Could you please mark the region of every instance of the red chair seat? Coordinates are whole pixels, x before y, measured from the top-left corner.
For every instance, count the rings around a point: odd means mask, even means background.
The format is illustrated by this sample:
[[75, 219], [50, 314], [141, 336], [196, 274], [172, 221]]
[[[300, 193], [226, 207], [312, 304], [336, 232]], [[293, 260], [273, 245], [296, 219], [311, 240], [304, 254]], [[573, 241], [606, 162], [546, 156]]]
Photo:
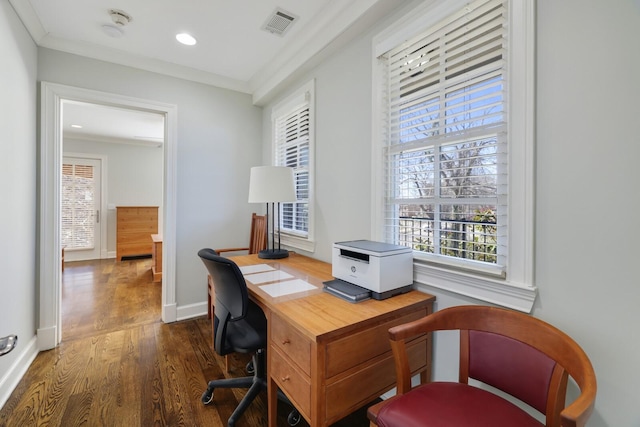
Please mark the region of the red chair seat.
[[417, 387], [409, 393], [394, 399], [380, 409], [377, 420], [379, 427], [516, 427], [544, 427], [544, 425], [524, 411], [501, 397], [487, 391], [461, 383], [447, 382], [433, 382]]

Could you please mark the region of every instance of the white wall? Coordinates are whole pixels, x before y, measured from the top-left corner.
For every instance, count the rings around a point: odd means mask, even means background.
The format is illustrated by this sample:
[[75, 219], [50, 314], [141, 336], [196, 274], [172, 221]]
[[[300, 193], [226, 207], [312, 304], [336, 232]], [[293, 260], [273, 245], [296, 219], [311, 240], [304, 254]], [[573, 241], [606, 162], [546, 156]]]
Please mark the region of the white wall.
[[[640, 376], [635, 363], [640, 359], [640, 341], [636, 327], [640, 322], [640, 312], [636, 307], [640, 299], [635, 263], [640, 255], [639, 235], [634, 216], [640, 207], [637, 185], [640, 181], [640, 138], [637, 131], [640, 66], [640, 2], [633, 0], [600, 1], [596, 0], [539, 0], [537, 10], [537, 136], [536, 283], [540, 292], [532, 314], [556, 325], [574, 337], [590, 356], [598, 376], [599, 386], [596, 408], [588, 425], [595, 427], [634, 427], [640, 425], [637, 386]], [[268, 159], [271, 130], [270, 115], [272, 106], [307, 80], [316, 78], [316, 211], [317, 243], [315, 257], [329, 261], [331, 244], [340, 239], [369, 238], [371, 192], [369, 186], [371, 147], [371, 44], [373, 35], [386, 27], [381, 22], [375, 29], [344, 48], [285, 89], [263, 110], [263, 158]], [[452, 336], [436, 338], [434, 369], [435, 379], [455, 379], [457, 362], [449, 356], [457, 349]], [[476, 301], [434, 289], [438, 309]]]
[[[121, 143], [112, 143], [65, 138], [63, 142], [63, 154], [74, 153], [104, 156], [106, 162], [102, 165], [106, 170], [106, 182], [102, 184], [107, 193], [103, 196], [107, 205], [120, 206], [163, 206], [163, 151], [161, 147], [136, 145]], [[106, 248], [110, 257], [115, 257], [116, 219], [116, 208], [102, 212], [103, 219], [107, 221], [107, 237]], [[162, 209], [159, 209], [159, 227], [162, 231]], [[69, 253], [66, 259], [72, 259]]]
[[12, 352], [0, 358], [0, 408], [22, 375], [22, 371], [35, 356], [36, 302], [36, 140], [36, 87], [37, 53], [36, 47], [8, 2], [4, 1], [0, 3], [0, 51], [3, 55], [0, 70], [0, 196], [2, 205], [0, 212], [0, 270], [2, 277], [0, 281], [0, 338], [14, 333], [18, 335], [18, 345]]
[[640, 256], [639, 229], [634, 223], [640, 206], [639, 190], [640, 172], [636, 162], [640, 157], [640, 137], [638, 131], [640, 88], [640, 3], [632, 0], [597, 1], [561, 1], [543, 0], [538, 7], [537, 163], [536, 280], [541, 292], [534, 314], [567, 330], [586, 349], [598, 373], [599, 389], [593, 426], [640, 426], [640, 410], [637, 386], [640, 380], [637, 363], [640, 359], [640, 311], [637, 307], [640, 297], [636, 266]]
[[113, 64], [46, 49], [40, 48], [38, 59], [38, 79], [45, 81], [177, 105], [178, 126], [177, 157], [176, 293], [178, 312], [182, 309], [192, 313], [206, 314], [207, 289], [205, 269], [196, 252], [203, 247], [230, 247], [249, 240], [249, 226], [251, 213], [256, 207], [247, 203], [249, 170], [251, 166], [260, 165], [261, 109], [252, 105], [249, 95]]
[[359, 39], [316, 67], [313, 72], [290, 84], [288, 88], [263, 109], [263, 158], [266, 165], [271, 157], [271, 142], [273, 129], [271, 119], [272, 107], [314, 77], [316, 101], [315, 114], [316, 131], [315, 138], [315, 226], [316, 248], [314, 253], [306, 254], [330, 263], [332, 242], [369, 238], [371, 226], [370, 205], [371, 145], [371, 60], [369, 52], [371, 40], [365, 37]]

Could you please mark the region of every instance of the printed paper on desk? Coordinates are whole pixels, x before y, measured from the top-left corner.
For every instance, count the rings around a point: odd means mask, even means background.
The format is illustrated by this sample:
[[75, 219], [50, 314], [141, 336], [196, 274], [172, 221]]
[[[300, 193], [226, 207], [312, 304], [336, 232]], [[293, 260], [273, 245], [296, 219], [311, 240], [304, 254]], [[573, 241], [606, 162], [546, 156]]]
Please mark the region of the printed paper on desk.
[[286, 279], [292, 278], [293, 276], [283, 271], [278, 270], [269, 271], [260, 273], [246, 275], [245, 280], [257, 285], [262, 283], [273, 282]]
[[267, 293], [272, 297], [277, 297], [311, 290], [316, 289], [316, 287], [307, 282], [300, 279], [296, 279], [260, 286], [260, 289], [264, 290]]
[[275, 269], [267, 264], [259, 264], [255, 265], [252, 265], [239, 267], [241, 272], [243, 273], [243, 275], [263, 272], [275, 270]]

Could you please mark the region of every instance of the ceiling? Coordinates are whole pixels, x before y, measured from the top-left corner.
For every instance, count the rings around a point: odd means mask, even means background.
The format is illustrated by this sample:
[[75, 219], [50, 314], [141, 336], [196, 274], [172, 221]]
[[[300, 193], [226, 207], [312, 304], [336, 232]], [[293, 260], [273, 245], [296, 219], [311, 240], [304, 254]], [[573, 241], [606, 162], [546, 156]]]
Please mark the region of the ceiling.
[[[256, 105], [266, 104], [278, 87], [313, 63], [319, 56], [327, 54], [347, 42], [359, 32], [409, 0], [138, 0], [134, 2], [123, 0], [9, 0], [20, 18], [38, 46], [62, 51], [200, 82], [251, 94]], [[118, 126], [104, 126], [105, 120], [90, 120], [98, 112], [106, 114], [107, 106], [85, 110], [88, 105], [70, 103], [64, 106], [65, 131], [80, 137], [94, 134], [117, 140], [137, 138], [157, 139], [157, 129], [163, 129], [162, 117], [156, 117], [156, 127], [141, 134], [140, 114], [130, 115], [123, 111], [112, 111], [110, 119], [118, 119]], [[262, 29], [276, 9], [296, 17], [282, 36]], [[175, 35], [180, 32], [189, 33], [197, 39], [196, 46], [186, 46], [176, 42]], [[115, 22], [109, 12], [112, 8], [123, 12], [132, 18], [123, 25]], [[103, 26], [115, 27], [119, 37], [109, 36]], [[81, 130], [68, 128], [73, 122], [84, 126]]]
[[163, 115], [147, 112], [113, 107], [67, 100], [62, 103], [62, 121], [63, 135], [65, 139], [70, 138], [85, 141], [93, 141], [111, 143], [120, 143], [153, 147], [161, 147], [164, 141], [164, 119]]

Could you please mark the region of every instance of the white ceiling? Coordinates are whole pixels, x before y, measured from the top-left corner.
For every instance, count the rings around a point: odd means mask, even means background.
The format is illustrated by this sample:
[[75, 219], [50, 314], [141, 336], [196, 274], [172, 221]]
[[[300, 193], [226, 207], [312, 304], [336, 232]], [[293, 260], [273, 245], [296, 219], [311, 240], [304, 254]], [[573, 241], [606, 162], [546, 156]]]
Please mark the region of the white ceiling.
[[[325, 54], [347, 42], [360, 31], [394, 9], [406, 4], [409, 0], [143, 0], [130, 1], [121, 0], [9, 0], [37, 45], [44, 47], [143, 69], [251, 94], [256, 105], [264, 104], [278, 87], [310, 63], [320, 54]], [[262, 29], [268, 18], [277, 9], [285, 10], [298, 17], [282, 37]], [[80, 105], [67, 105], [63, 114], [68, 121], [90, 120], [91, 114], [83, 113]], [[123, 26], [116, 25], [109, 14], [109, 9], [119, 9], [131, 16], [132, 21]], [[189, 32], [199, 41], [195, 46], [183, 46], [174, 38], [178, 32]], [[121, 29], [123, 35], [117, 39], [104, 33], [103, 25], [114, 25]], [[119, 126], [100, 130], [104, 132], [127, 128], [126, 122], [120, 122]], [[80, 131], [86, 135], [93, 132], [88, 124]], [[146, 135], [134, 135], [139, 128], [135, 119], [136, 127], [129, 137]], [[109, 134], [113, 138], [123, 138], [118, 134]], [[150, 132], [147, 137], [156, 138]]]
[[120, 143], [156, 147], [161, 147], [164, 141], [164, 119], [162, 115], [142, 111], [118, 108], [113, 107], [67, 100], [63, 101], [62, 112], [62, 121], [63, 135], [65, 139], [70, 138], [86, 141], [94, 141], [112, 143]]

